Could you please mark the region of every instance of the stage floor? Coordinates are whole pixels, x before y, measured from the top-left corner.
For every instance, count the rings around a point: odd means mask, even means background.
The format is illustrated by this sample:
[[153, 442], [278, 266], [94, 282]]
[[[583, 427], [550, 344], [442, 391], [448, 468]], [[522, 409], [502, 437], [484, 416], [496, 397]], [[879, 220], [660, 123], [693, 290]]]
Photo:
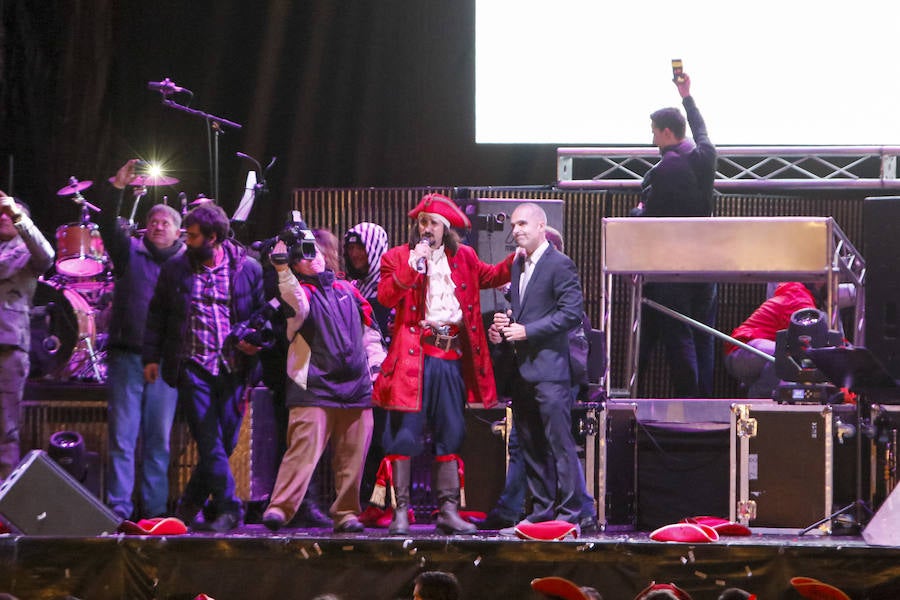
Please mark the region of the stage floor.
[[729, 537], [712, 544], [656, 543], [640, 532], [610, 532], [557, 542], [524, 541], [487, 531], [471, 536], [434, 535], [432, 525], [414, 525], [408, 536], [388, 537], [385, 530], [372, 529], [360, 534], [335, 535], [328, 529], [285, 529], [274, 534], [260, 525], [247, 525], [229, 534], [191, 534], [170, 537], [110, 536], [87, 538], [58, 538], [10, 535], [0, 536], [0, 588], [21, 598], [138, 599], [191, 599], [202, 592], [217, 600], [252, 598], [311, 598], [330, 592], [344, 599], [410, 599], [414, 577], [423, 570], [444, 570], [457, 574], [467, 599], [508, 598], [537, 598], [528, 585], [533, 578], [555, 575], [597, 588], [606, 600], [630, 600], [651, 581], [676, 583], [696, 600], [714, 600], [727, 587], [741, 587], [767, 600], [801, 598], [789, 583], [793, 576], [811, 577], [835, 585], [854, 599], [900, 599], [900, 548], [869, 547], [860, 536], [755, 534], [747, 537]]

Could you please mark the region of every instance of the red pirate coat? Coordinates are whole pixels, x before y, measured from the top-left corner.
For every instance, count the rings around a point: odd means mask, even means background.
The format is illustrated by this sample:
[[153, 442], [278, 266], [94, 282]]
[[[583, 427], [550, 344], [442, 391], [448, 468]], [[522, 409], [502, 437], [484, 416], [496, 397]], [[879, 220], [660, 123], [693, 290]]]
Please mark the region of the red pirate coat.
[[[424, 356], [421, 343], [422, 327], [420, 323], [425, 317], [425, 296], [428, 278], [408, 265], [410, 251], [408, 245], [393, 247], [382, 258], [381, 276], [378, 288], [378, 299], [384, 306], [396, 309], [391, 345], [374, 386], [373, 398], [374, 404], [387, 409], [414, 412], [422, 409], [421, 384]], [[510, 271], [514, 254], [494, 266], [480, 261], [472, 248], [460, 244], [456, 254], [448, 256], [452, 280], [456, 286], [455, 293], [463, 314], [460, 334], [463, 372], [469, 403], [482, 403], [486, 407], [497, 405], [497, 398], [493, 370], [480, 307], [480, 289], [497, 287], [510, 281]]]

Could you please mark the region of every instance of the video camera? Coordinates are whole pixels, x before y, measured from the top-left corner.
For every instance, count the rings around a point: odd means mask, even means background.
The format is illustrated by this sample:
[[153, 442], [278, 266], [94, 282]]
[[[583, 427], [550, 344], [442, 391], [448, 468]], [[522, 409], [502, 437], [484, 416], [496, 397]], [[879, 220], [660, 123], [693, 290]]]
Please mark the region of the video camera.
[[300, 211], [293, 210], [290, 214], [289, 219], [282, 231], [273, 237], [253, 244], [253, 248], [260, 251], [261, 255], [265, 256], [270, 254], [272, 249], [278, 241], [283, 241], [287, 247], [287, 253], [281, 256], [277, 254], [271, 255], [274, 261], [283, 261], [282, 264], [302, 259], [313, 259], [316, 255], [315, 237], [303, 219]]
[[236, 324], [230, 334], [237, 340], [265, 349], [271, 348], [275, 344], [276, 335], [271, 323], [272, 319], [277, 315], [280, 303], [277, 298], [273, 298], [254, 313], [250, 317], [247, 321]]

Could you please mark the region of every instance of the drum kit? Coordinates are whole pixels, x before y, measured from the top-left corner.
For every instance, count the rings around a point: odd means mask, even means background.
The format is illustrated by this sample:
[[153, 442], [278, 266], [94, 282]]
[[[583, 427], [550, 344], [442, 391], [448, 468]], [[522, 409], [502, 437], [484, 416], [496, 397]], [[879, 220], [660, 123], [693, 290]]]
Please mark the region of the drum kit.
[[[108, 334], [112, 307], [113, 263], [104, 248], [98, 225], [90, 221], [91, 212], [100, 212], [99, 208], [87, 201], [81, 193], [92, 186], [92, 180], [80, 181], [72, 177], [68, 185], [56, 191], [58, 196], [69, 198], [81, 207], [81, 221], [62, 225], [56, 229], [56, 261], [51, 273], [38, 279], [31, 316], [31, 377], [55, 380], [105, 381]], [[138, 203], [148, 186], [172, 185], [179, 182], [175, 177], [140, 175], [130, 183], [135, 187], [135, 201], [131, 216], [133, 222]]]

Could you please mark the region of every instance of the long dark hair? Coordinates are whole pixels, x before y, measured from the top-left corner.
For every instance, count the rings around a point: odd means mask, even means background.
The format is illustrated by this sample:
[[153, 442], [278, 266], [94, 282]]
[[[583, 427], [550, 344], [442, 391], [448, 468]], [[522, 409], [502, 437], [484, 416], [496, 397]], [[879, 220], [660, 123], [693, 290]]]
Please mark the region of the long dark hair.
[[[444, 234], [442, 242], [447, 252], [452, 256], [456, 253], [461, 242], [460, 238], [456, 231], [452, 228], [444, 225]], [[412, 249], [418, 244], [421, 239], [417, 223], [414, 222], [410, 230], [409, 243], [409, 248]]]

